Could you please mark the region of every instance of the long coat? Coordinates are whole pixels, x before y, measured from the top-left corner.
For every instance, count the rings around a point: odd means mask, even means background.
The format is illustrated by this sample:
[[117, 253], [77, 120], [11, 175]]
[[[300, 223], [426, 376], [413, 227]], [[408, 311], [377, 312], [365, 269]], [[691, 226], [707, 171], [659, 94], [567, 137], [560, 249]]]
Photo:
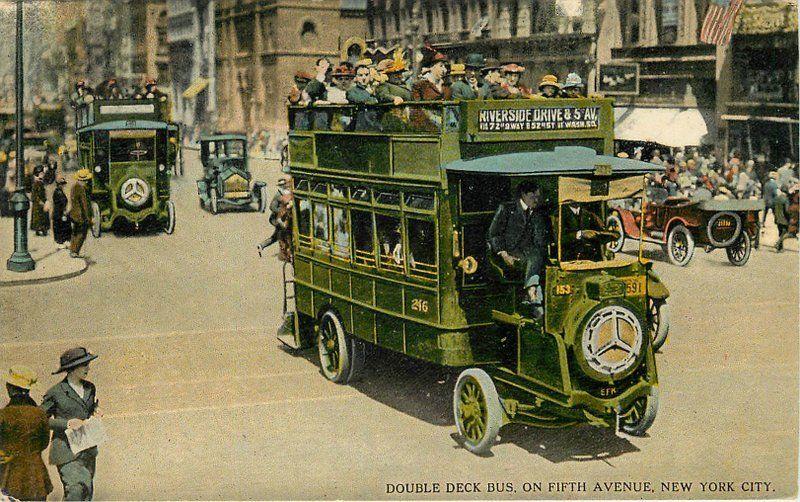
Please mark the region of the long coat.
[[584, 237], [578, 240], [577, 233], [579, 231], [590, 230], [601, 231], [605, 230], [605, 226], [599, 216], [592, 212], [582, 207], [577, 215], [566, 204], [561, 211], [562, 247], [562, 261], [568, 261], [578, 259], [586, 259], [599, 260], [599, 241], [595, 239], [588, 239]]
[[49, 219], [48, 214], [45, 210], [46, 196], [45, 186], [43, 182], [34, 179], [31, 192], [31, 206], [32, 210], [31, 215], [31, 230], [42, 232], [47, 232], [49, 229]]
[[[85, 391], [82, 399], [65, 379], [60, 383], [54, 386], [45, 394], [41, 407], [50, 418], [49, 426], [53, 431], [52, 445], [50, 451], [49, 462], [54, 465], [60, 465], [76, 460], [76, 455], [72, 453], [65, 433], [68, 421], [74, 418], [86, 420], [93, 414], [97, 406], [95, 386], [91, 382], [83, 381]], [[95, 457], [97, 453], [97, 447], [93, 447], [78, 454], [83, 457]]]
[[[12, 497], [23, 500], [44, 500], [53, 488], [47, 469], [42, 460], [42, 451], [47, 448], [50, 435], [47, 416], [29, 396], [14, 396], [6, 407], [0, 410], [0, 488]], [[3, 462], [4, 457], [8, 462]]]
[[451, 88], [443, 84], [440, 91], [430, 80], [424, 78], [417, 81], [412, 88], [412, 100], [419, 101], [448, 100], [451, 98]]
[[91, 222], [91, 215], [89, 209], [89, 203], [86, 188], [82, 183], [78, 182], [73, 185], [70, 193], [71, 209], [69, 215], [73, 222], [78, 225], [89, 225]]
[[53, 226], [54, 238], [57, 243], [61, 244], [70, 239], [71, 227], [67, 211], [68, 200], [62, 188], [58, 185], [53, 194]]
[[490, 252], [496, 254], [503, 250], [521, 261], [520, 267], [524, 267], [525, 275], [525, 286], [540, 285], [548, 253], [548, 246], [551, 241], [552, 231], [549, 217], [545, 207], [525, 210], [519, 200], [514, 203], [501, 204], [495, 214], [488, 231], [487, 238]]

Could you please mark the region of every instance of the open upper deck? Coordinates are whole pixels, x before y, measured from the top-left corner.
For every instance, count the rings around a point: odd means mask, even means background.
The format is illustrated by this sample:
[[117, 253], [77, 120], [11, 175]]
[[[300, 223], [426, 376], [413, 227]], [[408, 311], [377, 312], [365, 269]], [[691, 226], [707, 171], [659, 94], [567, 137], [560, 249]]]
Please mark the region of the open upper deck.
[[124, 99], [104, 100], [96, 99], [92, 102], [79, 105], [76, 110], [76, 130], [109, 122], [128, 122], [133, 121], [156, 122], [170, 122], [169, 102], [156, 99]]
[[290, 130], [290, 165], [294, 168], [386, 177], [409, 177], [433, 180], [441, 179], [441, 166], [456, 161], [523, 152], [552, 151], [561, 146], [580, 146], [589, 148], [600, 154], [613, 155], [613, 115], [612, 100], [601, 98], [558, 99], [478, 100], [455, 102], [407, 102], [400, 105], [317, 105], [309, 107], [290, 106], [289, 110]]

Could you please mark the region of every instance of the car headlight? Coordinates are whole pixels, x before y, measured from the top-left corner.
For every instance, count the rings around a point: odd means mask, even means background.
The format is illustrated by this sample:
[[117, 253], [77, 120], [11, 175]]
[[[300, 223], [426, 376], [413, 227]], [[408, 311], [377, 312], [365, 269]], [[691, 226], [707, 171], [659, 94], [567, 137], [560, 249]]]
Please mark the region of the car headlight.
[[619, 305], [612, 305], [600, 309], [594, 312], [586, 324], [581, 338], [581, 353], [590, 377], [603, 380], [610, 378], [621, 377], [636, 364], [642, 351], [643, 343], [643, 332], [641, 324], [637, 316], [627, 308]]
[[100, 173], [101, 171], [101, 166], [98, 165], [94, 167], [94, 171], [97, 173]]
[[166, 167], [162, 164], [159, 164], [158, 168], [159, 172], [164, 172], [165, 168]]

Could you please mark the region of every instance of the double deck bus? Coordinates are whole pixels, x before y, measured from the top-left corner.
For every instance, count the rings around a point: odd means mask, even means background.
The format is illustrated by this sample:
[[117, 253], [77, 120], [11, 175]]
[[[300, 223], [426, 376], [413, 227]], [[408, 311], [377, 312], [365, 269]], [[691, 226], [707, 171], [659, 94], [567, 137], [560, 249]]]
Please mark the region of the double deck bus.
[[126, 223], [137, 229], [148, 224], [160, 227], [169, 235], [174, 231], [176, 222], [175, 205], [170, 199], [170, 178], [175, 169], [180, 144], [178, 126], [169, 122], [169, 103], [153, 99], [122, 99], [118, 100], [98, 100], [82, 104], [76, 108], [76, 137], [80, 167], [92, 171], [90, 202], [93, 215], [92, 235], [97, 238], [120, 223]]
[[[363, 366], [368, 343], [441, 365], [463, 369], [453, 389], [453, 413], [464, 446], [476, 454], [490, 449], [502, 425], [515, 422], [544, 427], [563, 427], [584, 423], [617, 428], [627, 434], [642, 435], [652, 425], [658, 406], [658, 385], [653, 338], [665, 322], [667, 290], [640, 254], [634, 257], [613, 256], [606, 243], [619, 235], [603, 227], [592, 232], [609, 238], [593, 240], [579, 250], [568, 243], [562, 225], [564, 212], [581, 207], [606, 222], [608, 200], [643, 197], [644, 175], [657, 168], [651, 164], [613, 156], [613, 112], [611, 99], [576, 99], [421, 102], [392, 105], [325, 105], [308, 108], [290, 107], [289, 166], [294, 182], [293, 228], [295, 309], [292, 330], [279, 330], [279, 340], [293, 348], [317, 347], [324, 376], [335, 382], [348, 383]], [[533, 179], [541, 188], [552, 231], [545, 250], [544, 316], [534, 316], [525, 301], [524, 280], [487, 249], [487, 232], [501, 203], [517, 203], [516, 186]]]

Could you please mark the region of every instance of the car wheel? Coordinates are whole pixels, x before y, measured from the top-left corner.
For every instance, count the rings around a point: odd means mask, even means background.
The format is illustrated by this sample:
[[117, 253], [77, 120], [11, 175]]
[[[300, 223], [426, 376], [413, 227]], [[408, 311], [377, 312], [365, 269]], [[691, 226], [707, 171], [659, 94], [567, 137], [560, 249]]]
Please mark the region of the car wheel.
[[488, 452], [494, 444], [502, 423], [503, 414], [500, 400], [493, 381], [484, 370], [477, 368], [469, 368], [460, 374], [454, 388], [453, 399], [453, 408], [455, 421], [464, 446], [469, 451], [476, 454]]
[[654, 351], [657, 351], [662, 347], [666, 340], [669, 330], [669, 309], [666, 300], [649, 298], [648, 301], [648, 319], [650, 323], [651, 337], [651, 342]]
[[210, 192], [210, 209], [213, 215], [214, 214], [218, 214], [218, 200], [217, 196], [216, 189], [212, 188]]
[[91, 230], [91, 232], [94, 238], [100, 238], [102, 233], [101, 224], [101, 215], [100, 211], [99, 206], [95, 201], [91, 203], [92, 216], [93, 220]]
[[364, 365], [365, 355], [365, 348], [364, 343], [347, 334], [338, 315], [331, 310], [327, 310], [320, 319], [317, 342], [321, 368], [326, 378], [334, 382], [344, 384], [357, 378]]
[[675, 265], [682, 266], [687, 266], [693, 255], [695, 248], [695, 244], [694, 239], [690, 231], [684, 225], [676, 225], [670, 230], [667, 241], [667, 254], [670, 262]]
[[747, 231], [743, 230], [737, 240], [733, 244], [726, 248], [726, 252], [729, 262], [735, 266], [742, 266], [746, 264], [751, 254], [752, 246], [752, 241]]
[[620, 236], [619, 238], [607, 244], [609, 250], [614, 253], [618, 253], [622, 251], [625, 240], [624, 228], [620, 217], [618, 213], [612, 213], [607, 219], [607, 229], [613, 231], [619, 232]]
[[176, 224], [176, 213], [174, 203], [173, 201], [167, 201], [167, 208], [168, 218], [166, 226], [164, 230], [166, 234], [170, 235], [174, 232]]
[[619, 430], [627, 434], [634, 436], [644, 436], [655, 420], [658, 410], [659, 400], [658, 387], [651, 387], [649, 394], [636, 399], [630, 408], [618, 417]]

